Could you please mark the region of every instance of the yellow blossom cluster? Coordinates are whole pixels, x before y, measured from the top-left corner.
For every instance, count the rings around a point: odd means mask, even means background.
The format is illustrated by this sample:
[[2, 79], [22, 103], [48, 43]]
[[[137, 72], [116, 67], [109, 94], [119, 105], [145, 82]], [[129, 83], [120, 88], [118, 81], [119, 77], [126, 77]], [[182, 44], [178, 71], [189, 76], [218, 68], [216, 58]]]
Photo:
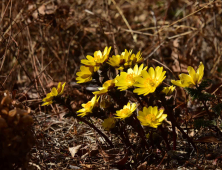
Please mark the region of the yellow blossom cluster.
[[[126, 90], [130, 88], [134, 88], [132, 92], [145, 96], [156, 91], [156, 88], [160, 86], [166, 77], [166, 71], [163, 70], [163, 67], [158, 66], [154, 68], [152, 67], [149, 68], [143, 64], [137, 65], [143, 61], [140, 50], [137, 54], [133, 54], [131, 49], [130, 51], [126, 50], [119, 55], [114, 55], [109, 58], [111, 47], [106, 47], [103, 52], [99, 51], [94, 52], [94, 56], [87, 55], [85, 59], [81, 60], [81, 63], [85, 66], [81, 66], [79, 72], [77, 72], [77, 83], [83, 83], [91, 81], [93, 73], [99, 70], [102, 65], [106, 62], [120, 72], [114, 79], [105, 81], [102, 86], [97, 89], [99, 90], [92, 93], [95, 95], [91, 100], [84, 104], [82, 104], [82, 109], [77, 111], [78, 115], [82, 117], [89, 115], [93, 112], [94, 108], [99, 107], [104, 110], [108, 108], [110, 105], [111, 100], [108, 100], [109, 96], [108, 92], [116, 87], [118, 90], [122, 91]], [[151, 126], [149, 127], [157, 128], [167, 116], [167, 114], [163, 114], [163, 109], [158, 110], [158, 106], [143, 107], [143, 111], [139, 111], [137, 117], [140, 122], [142, 126]], [[199, 67], [195, 73], [194, 67], [188, 66], [187, 70], [189, 74], [180, 74], [179, 76], [180, 80], [171, 80], [172, 84], [182, 87], [190, 87], [197, 86], [202, 79], [204, 72], [204, 66], [201, 62]], [[115, 117], [110, 117], [104, 120], [102, 125], [105, 130], [109, 130], [115, 127], [116, 121], [117, 119], [124, 120], [127, 118], [131, 117], [137, 108], [137, 104], [128, 102], [126, 106], [125, 104], [122, 109], [118, 110], [114, 113]], [[62, 86], [60, 82], [56, 90], [55, 86], [50, 93], [43, 100], [43, 105], [48, 105], [52, 104], [53, 97], [63, 94], [65, 83]], [[175, 86], [171, 85], [173, 86], [163, 87], [161, 92], [167, 96], [172, 94], [175, 90]], [[100, 96], [102, 96], [100, 102], [100, 106], [99, 103]]]

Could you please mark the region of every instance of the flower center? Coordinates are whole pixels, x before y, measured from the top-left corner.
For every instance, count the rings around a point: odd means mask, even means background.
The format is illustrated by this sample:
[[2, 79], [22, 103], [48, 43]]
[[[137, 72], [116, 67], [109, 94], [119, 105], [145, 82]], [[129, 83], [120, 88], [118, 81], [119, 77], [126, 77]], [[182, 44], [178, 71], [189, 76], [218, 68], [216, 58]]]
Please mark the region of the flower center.
[[149, 122], [154, 122], [156, 119], [155, 115], [151, 114], [150, 114], [146, 116], [146, 120]]
[[121, 114], [124, 116], [125, 116], [129, 113], [129, 109], [128, 108], [124, 108], [126, 109], [121, 110]]
[[154, 78], [154, 79], [147, 78], [145, 82], [144, 83], [145, 87], [157, 87], [158, 85], [158, 80]]
[[126, 81], [131, 84], [133, 84], [135, 82], [134, 77], [134, 73], [131, 73], [126, 76]]
[[88, 109], [91, 107], [92, 102], [90, 100], [87, 104], [86, 102], [85, 108]]
[[95, 57], [94, 55], [94, 61], [96, 61], [102, 57], [100, 55], [96, 55]]

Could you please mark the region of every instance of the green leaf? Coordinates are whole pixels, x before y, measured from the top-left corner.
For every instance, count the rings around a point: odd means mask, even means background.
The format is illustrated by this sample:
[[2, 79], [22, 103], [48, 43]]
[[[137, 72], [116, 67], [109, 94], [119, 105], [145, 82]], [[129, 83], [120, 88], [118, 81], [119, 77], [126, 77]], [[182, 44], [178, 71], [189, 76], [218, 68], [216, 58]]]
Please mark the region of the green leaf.
[[199, 119], [195, 119], [194, 122], [194, 128], [199, 130], [201, 127], [205, 128], [203, 127], [208, 127], [212, 125], [216, 125], [216, 121], [214, 120], [209, 120]]
[[212, 80], [208, 79], [206, 79], [202, 81], [198, 88], [200, 91], [207, 89], [205, 88], [211, 85], [210, 84], [212, 83]]
[[212, 108], [215, 113], [219, 115], [221, 114], [222, 108], [222, 103], [219, 103], [219, 104]]

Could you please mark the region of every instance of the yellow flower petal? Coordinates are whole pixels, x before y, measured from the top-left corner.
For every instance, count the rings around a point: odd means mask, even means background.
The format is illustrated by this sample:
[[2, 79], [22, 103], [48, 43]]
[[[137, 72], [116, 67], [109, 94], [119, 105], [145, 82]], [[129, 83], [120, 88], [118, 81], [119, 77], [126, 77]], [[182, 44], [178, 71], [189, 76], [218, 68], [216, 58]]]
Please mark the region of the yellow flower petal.
[[196, 73], [194, 69], [194, 68], [190, 66], [189, 65], [187, 69], [188, 71], [188, 75], [186, 74], [180, 74], [179, 76], [180, 80], [174, 81], [176, 80], [171, 80], [171, 82], [175, 85], [182, 87], [191, 87], [199, 84], [203, 77], [204, 73], [204, 66], [202, 62], [200, 62], [199, 68], [198, 68]]
[[[166, 87], [165, 86], [161, 92], [164, 93], [166, 94], [164, 95], [171, 95], [175, 89], [175, 86], [171, 85], [173, 86]], [[175, 82], [174, 81], [174, 83], [175, 83]]]
[[92, 80], [92, 76], [94, 69], [95, 68], [91, 67], [81, 66], [80, 69], [80, 71], [75, 74], [79, 77], [76, 78], [78, 84], [79, 83], [84, 83], [88, 82]]
[[136, 103], [131, 104], [129, 103], [126, 105], [124, 105], [123, 109], [116, 111], [116, 114], [114, 115], [118, 116], [115, 118], [120, 119], [124, 119], [131, 116], [136, 109], [137, 108]]
[[159, 110], [159, 112], [157, 106], [154, 107], [150, 106], [148, 108], [144, 107], [143, 110], [144, 111], [139, 111], [138, 115], [137, 117], [143, 126], [149, 126], [155, 128], [157, 128], [167, 116], [166, 114], [163, 114], [163, 110]]
[[102, 125], [105, 130], [109, 130], [115, 127], [116, 121], [114, 117], [110, 117], [106, 119], [105, 119]]
[[109, 80], [104, 83], [102, 88], [101, 86], [99, 89], [99, 91], [96, 91], [92, 93], [95, 95], [101, 95], [106, 93], [112, 88], [115, 86], [115, 81], [116, 81], [114, 78], [113, 80]]
[[92, 101], [88, 101], [86, 104], [82, 104], [82, 107], [84, 107], [76, 112], [78, 113], [82, 113], [77, 115], [82, 117], [87, 115], [91, 113], [92, 113], [93, 107], [94, 109], [97, 105], [100, 97], [98, 97], [98, 99], [96, 94], [91, 100]]
[[138, 94], [139, 95], [143, 94], [144, 96], [150, 93], [153, 93], [156, 89], [162, 82], [165, 78], [166, 77], [165, 75], [166, 71], [165, 70], [164, 72], [162, 67], [156, 67], [154, 71], [154, 68], [152, 67], [150, 68], [149, 68], [148, 72], [145, 70], [144, 69], [141, 73], [141, 77], [137, 78], [137, 83], [134, 84], [135, 87], [139, 87], [135, 89], [134, 90], [133, 92]]
[[141, 64], [141, 65], [138, 69], [138, 65], [136, 65], [135, 64], [134, 69], [129, 68], [127, 71], [127, 73], [125, 72], [121, 72], [120, 75], [115, 78], [117, 82], [116, 82], [115, 86], [116, 85], [121, 91], [126, 90], [129, 88], [133, 87], [136, 82], [138, 81], [138, 76], [139, 78], [143, 70], [145, 71], [146, 67], [143, 69], [143, 64]]
[[99, 50], [100, 51], [95, 51], [94, 53], [94, 57], [93, 57], [89, 55], [86, 56], [86, 59], [81, 60], [81, 63], [89, 67], [93, 67], [102, 65], [105, 61], [106, 62], [109, 56], [109, 55], [111, 48], [110, 46], [108, 50], [108, 46], [107, 48], [106, 46], [103, 52], [103, 53]]
[[51, 92], [47, 94], [45, 98], [41, 101], [45, 102], [42, 104], [42, 106], [49, 105], [53, 103], [53, 98], [55, 97], [63, 94], [64, 88], [66, 83], [64, 83], [61, 87], [61, 82], [59, 82], [58, 85], [57, 90], [54, 86], [51, 91]]

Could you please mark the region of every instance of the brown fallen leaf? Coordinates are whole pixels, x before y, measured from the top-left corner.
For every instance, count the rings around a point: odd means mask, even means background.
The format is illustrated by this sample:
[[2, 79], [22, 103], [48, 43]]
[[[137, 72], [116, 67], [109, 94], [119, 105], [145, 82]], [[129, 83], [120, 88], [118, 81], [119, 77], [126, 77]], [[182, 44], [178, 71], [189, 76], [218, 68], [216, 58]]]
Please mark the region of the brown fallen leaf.
[[76, 156], [75, 155], [81, 147], [83, 145], [78, 145], [74, 147], [69, 147], [69, 151], [70, 151], [72, 157]]
[[210, 142], [217, 143], [221, 143], [221, 141], [220, 141], [216, 138], [213, 136], [205, 136], [207, 137], [203, 137], [199, 139], [194, 141], [196, 143], [212, 143]]
[[127, 150], [125, 156], [119, 161], [115, 163], [118, 165], [125, 165], [128, 159], [128, 150]]

